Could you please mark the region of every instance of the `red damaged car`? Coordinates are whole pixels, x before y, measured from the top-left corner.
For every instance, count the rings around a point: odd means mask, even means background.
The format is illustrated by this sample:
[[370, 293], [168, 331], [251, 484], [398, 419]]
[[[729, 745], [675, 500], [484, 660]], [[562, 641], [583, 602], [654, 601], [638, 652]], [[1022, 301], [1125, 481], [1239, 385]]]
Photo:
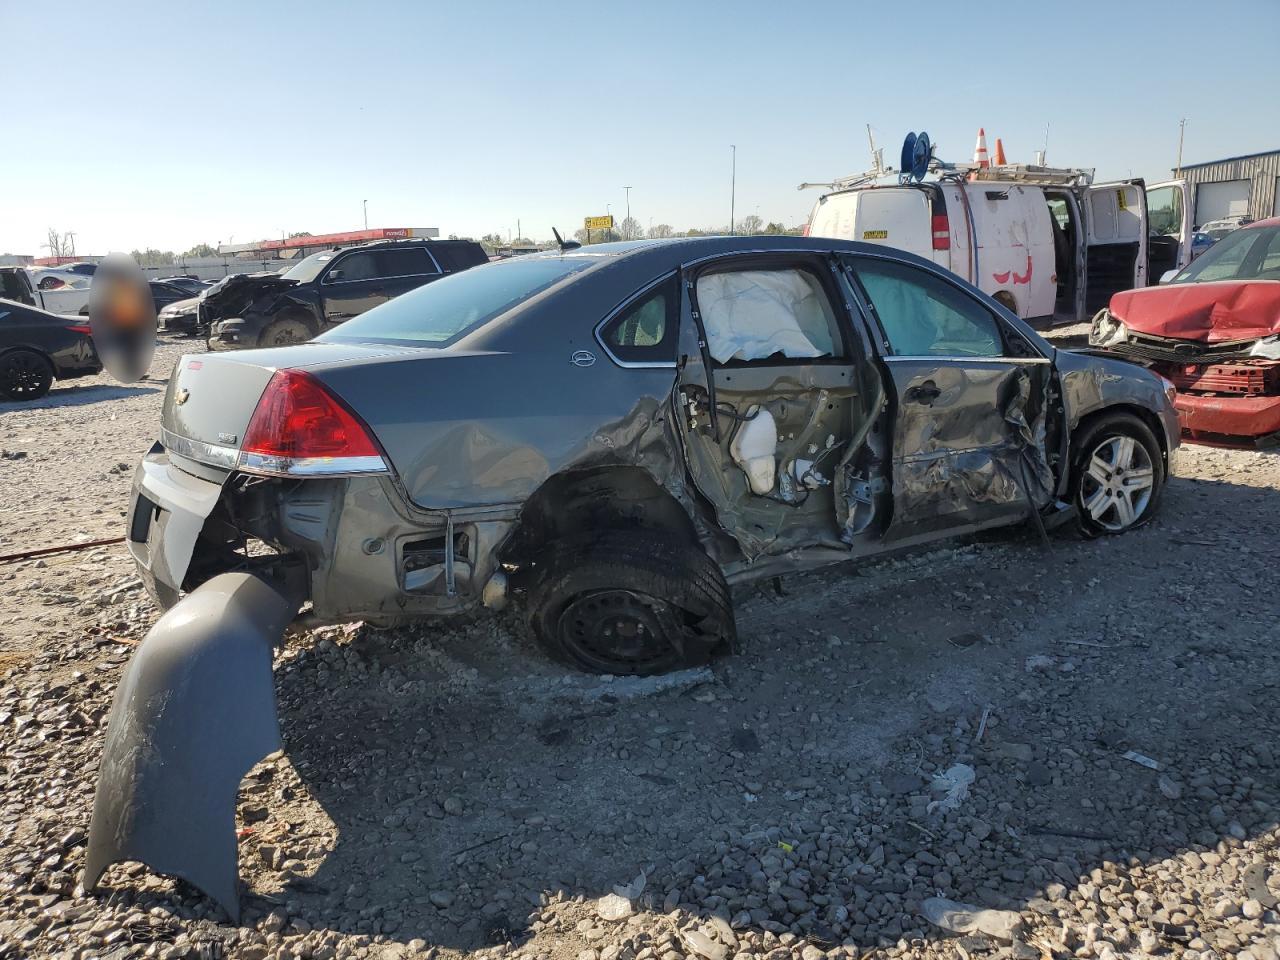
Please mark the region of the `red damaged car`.
[[1184, 432], [1192, 438], [1210, 441], [1249, 441], [1260, 444], [1280, 442], [1280, 216], [1256, 222], [1232, 232], [1163, 285], [1115, 293], [1108, 306], [1094, 317], [1089, 345], [1142, 363], [1172, 382], [1177, 388], [1176, 408]]

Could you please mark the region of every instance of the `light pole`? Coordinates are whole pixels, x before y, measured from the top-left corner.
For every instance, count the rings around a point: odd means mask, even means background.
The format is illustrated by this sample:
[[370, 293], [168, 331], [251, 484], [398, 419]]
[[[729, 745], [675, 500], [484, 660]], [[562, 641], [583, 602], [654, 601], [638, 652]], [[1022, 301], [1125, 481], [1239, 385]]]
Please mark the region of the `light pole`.
[[1176, 170], [1175, 177], [1181, 177], [1181, 172], [1185, 126], [1187, 122], [1187, 117], [1180, 120], [1180, 128], [1178, 150]]
[[730, 229], [730, 236], [735, 233], [734, 227], [735, 211], [736, 187], [736, 145], [731, 144], [731, 206]]
[[630, 213], [629, 194], [632, 187], [630, 186], [624, 186], [623, 188], [626, 193], [626, 217], [629, 221], [631, 215]]
[[363, 202], [364, 224], [364, 228], [367, 232], [368, 228], [367, 207], [368, 200], [366, 198]]

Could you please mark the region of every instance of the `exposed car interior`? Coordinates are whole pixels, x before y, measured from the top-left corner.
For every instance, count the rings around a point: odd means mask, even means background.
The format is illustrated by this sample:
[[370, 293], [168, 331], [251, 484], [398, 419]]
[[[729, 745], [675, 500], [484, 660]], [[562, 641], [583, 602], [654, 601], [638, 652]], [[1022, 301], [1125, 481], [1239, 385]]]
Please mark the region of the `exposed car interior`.
[[813, 544], [848, 549], [841, 541], [837, 492], [845, 487], [836, 477], [867, 433], [874, 413], [864, 408], [866, 364], [853, 355], [840, 329], [831, 293], [815, 264], [761, 264], [760, 269], [711, 269], [700, 273], [695, 284], [695, 305], [701, 319], [711, 366], [708, 396], [689, 383], [685, 389], [691, 471], [700, 490], [711, 500], [723, 525], [734, 531], [747, 557]]

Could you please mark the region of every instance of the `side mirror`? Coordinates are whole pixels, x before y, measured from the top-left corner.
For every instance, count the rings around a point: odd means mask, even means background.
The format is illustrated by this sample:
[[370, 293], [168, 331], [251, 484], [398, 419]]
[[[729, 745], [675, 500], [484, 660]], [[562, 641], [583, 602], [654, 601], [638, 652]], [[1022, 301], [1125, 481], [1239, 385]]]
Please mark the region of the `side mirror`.
[[333, 269], [328, 272], [325, 277], [325, 282], [335, 282], [343, 280], [343, 271], [340, 267], [336, 269]]
[[1173, 279], [1180, 271], [1176, 269], [1171, 269], [1162, 274], [1159, 281], [1160, 284], [1166, 284], [1171, 283]]

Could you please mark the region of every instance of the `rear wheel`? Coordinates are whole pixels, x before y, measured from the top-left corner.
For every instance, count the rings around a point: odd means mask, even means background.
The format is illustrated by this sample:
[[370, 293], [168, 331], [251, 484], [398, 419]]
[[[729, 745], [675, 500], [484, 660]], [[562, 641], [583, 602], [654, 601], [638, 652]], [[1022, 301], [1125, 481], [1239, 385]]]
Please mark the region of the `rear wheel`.
[[265, 327], [260, 336], [259, 345], [264, 347], [289, 345], [306, 342], [312, 338], [313, 334], [309, 325], [303, 320], [293, 317], [285, 317], [273, 321]]
[[1163, 460], [1158, 442], [1149, 427], [1135, 416], [1123, 413], [1104, 415], [1087, 426], [1075, 445], [1073, 455], [1072, 501], [1077, 508], [1081, 530], [1089, 537], [1122, 533], [1146, 523], [1156, 510], [1165, 480]]
[[11, 400], [26, 401], [38, 399], [48, 393], [54, 378], [53, 366], [46, 357], [32, 350], [19, 349], [10, 351], [0, 357], [0, 393]]
[[539, 642], [555, 659], [588, 672], [627, 675], [652, 675], [703, 664], [720, 648], [732, 646], [736, 637], [730, 592], [718, 565], [697, 546], [649, 532], [619, 530], [552, 544], [530, 591], [530, 622]]

